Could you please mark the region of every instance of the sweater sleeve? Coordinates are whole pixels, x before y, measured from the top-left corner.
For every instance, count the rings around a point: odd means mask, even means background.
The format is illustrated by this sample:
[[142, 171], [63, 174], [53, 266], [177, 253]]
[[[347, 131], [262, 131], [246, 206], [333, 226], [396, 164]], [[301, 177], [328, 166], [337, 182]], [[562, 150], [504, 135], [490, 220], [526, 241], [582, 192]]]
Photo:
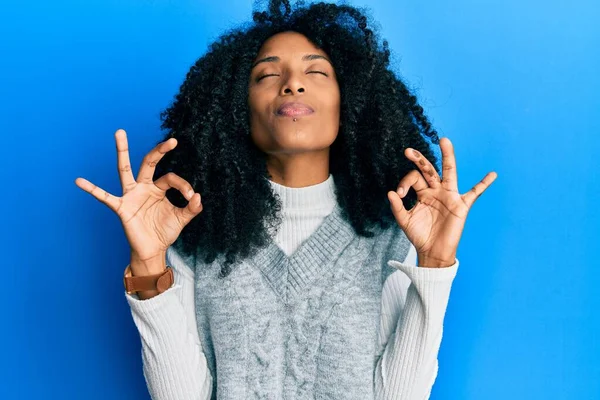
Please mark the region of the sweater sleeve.
[[[387, 265], [398, 270], [387, 279], [394, 277], [398, 284], [390, 287], [402, 288], [400, 292], [396, 293], [401, 310], [397, 310], [399, 315], [395, 329], [390, 335], [381, 356], [377, 361], [375, 371], [375, 398], [383, 400], [393, 399], [402, 400], [406, 399], [425, 400], [429, 398], [438, 370], [438, 362], [437, 358], [442, 338], [443, 322], [449, 298], [452, 283], [457, 271], [459, 263], [457, 258], [452, 266], [441, 268], [425, 268], [416, 266], [416, 254], [413, 250], [403, 262], [389, 260]], [[401, 275], [406, 279], [406, 283], [402, 283]]]
[[210, 400], [212, 391], [212, 378], [199, 338], [196, 322], [194, 292], [194, 273], [175, 252], [172, 248], [168, 248], [166, 262], [174, 270], [174, 284], [164, 292], [149, 299], [140, 300], [137, 295], [124, 293], [130, 307], [134, 322], [140, 334], [143, 372], [150, 395], [153, 400]]

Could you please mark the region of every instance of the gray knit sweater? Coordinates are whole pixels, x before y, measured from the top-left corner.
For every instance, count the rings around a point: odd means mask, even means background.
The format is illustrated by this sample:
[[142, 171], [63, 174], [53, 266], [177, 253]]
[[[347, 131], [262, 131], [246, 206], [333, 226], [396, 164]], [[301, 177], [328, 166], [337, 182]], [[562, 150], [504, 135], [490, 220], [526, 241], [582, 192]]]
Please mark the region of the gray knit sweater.
[[[411, 246], [403, 232], [396, 225], [372, 238], [362, 238], [355, 235], [350, 225], [342, 219], [338, 204], [307, 239], [289, 256], [273, 241], [234, 269], [226, 279], [218, 279], [219, 259], [210, 265], [204, 265], [198, 260], [179, 258], [171, 248], [169, 254], [173, 264], [185, 265], [194, 271], [195, 315], [198, 340], [190, 344], [190, 332], [177, 344], [177, 337], [169, 338], [162, 319], [177, 318], [177, 314], [160, 316], [162, 308], [169, 308], [168, 291], [152, 299], [142, 301], [128, 296], [142, 340], [145, 375], [154, 398], [275, 399], [331, 398], [336, 399], [424, 399], [430, 395], [432, 370], [437, 370], [437, 352], [440, 344], [443, 319], [452, 281], [457, 271], [458, 259], [452, 267], [437, 269], [402, 264]], [[380, 346], [379, 335], [383, 285], [390, 274], [403, 271], [412, 283], [405, 291], [403, 312], [385, 346]], [[207, 364], [209, 368], [203, 376], [193, 377], [194, 371], [185, 372], [186, 376], [170, 376], [178, 361], [183, 365]], [[199, 390], [181, 397], [181, 386], [189, 387], [193, 378]], [[159, 352], [165, 360], [152, 359]], [[180, 336], [173, 326], [170, 333]]]

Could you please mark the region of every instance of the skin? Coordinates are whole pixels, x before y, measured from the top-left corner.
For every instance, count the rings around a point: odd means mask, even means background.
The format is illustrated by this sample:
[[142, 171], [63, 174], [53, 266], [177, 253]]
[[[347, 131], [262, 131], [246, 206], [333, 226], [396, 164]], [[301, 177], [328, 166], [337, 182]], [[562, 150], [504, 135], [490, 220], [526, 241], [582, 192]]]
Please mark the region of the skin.
[[[257, 147], [267, 154], [267, 168], [274, 182], [290, 187], [304, 187], [324, 182], [329, 177], [329, 165], [330, 147], [338, 135], [340, 115], [340, 92], [334, 68], [329, 60], [329, 56], [310, 42], [304, 35], [294, 32], [283, 32], [273, 36], [264, 43], [256, 56], [249, 80], [249, 98], [251, 137]], [[296, 116], [296, 122], [292, 117], [276, 115], [276, 111], [281, 104], [290, 101], [298, 101], [308, 104], [315, 112], [309, 115]], [[322, 57], [303, 61], [303, 56], [312, 54]], [[268, 57], [278, 57], [280, 60], [266, 59]], [[259, 80], [262, 75], [267, 76]]]
[[[461, 195], [458, 191], [457, 169], [453, 146], [450, 140], [445, 137], [440, 139], [440, 145], [442, 153], [442, 163], [443, 179], [438, 174], [431, 163], [417, 150], [410, 148], [404, 149], [404, 155], [410, 160], [414, 162], [418, 169], [412, 170], [401, 179], [396, 191], [388, 192], [391, 209], [400, 227], [417, 250], [419, 266], [435, 268], [452, 266], [454, 264], [458, 245], [466, 220], [467, 215], [474, 203], [496, 178], [497, 174], [493, 171], [488, 173], [484, 178], [467, 192]], [[406, 211], [401, 200], [406, 194], [411, 186], [416, 191], [418, 203], [412, 208]]]
[[[303, 35], [293, 32], [283, 32], [268, 39], [259, 50], [249, 80], [249, 105], [251, 112], [251, 138], [267, 155], [267, 168], [274, 182], [290, 187], [303, 187], [323, 183], [329, 177], [329, 148], [336, 138], [339, 130], [340, 106], [340, 92], [334, 69], [325, 53], [316, 47]], [[109, 207], [120, 217], [132, 249], [132, 275], [150, 275], [164, 271], [165, 250], [179, 235], [184, 226], [203, 210], [200, 193], [196, 193], [188, 182], [171, 172], [153, 182], [152, 178], [157, 162], [178, 144], [175, 139], [170, 139], [158, 145], [145, 157], [136, 180], [132, 174], [125, 131], [119, 129], [115, 135], [118, 157], [118, 168], [123, 191], [122, 198], [112, 195], [83, 178], [76, 178], [75, 184]], [[490, 172], [467, 192], [461, 195], [458, 191], [457, 169], [453, 146], [448, 138], [440, 138], [443, 177], [439, 176], [430, 162], [418, 151], [407, 147], [398, 157], [407, 157], [417, 167], [402, 177], [396, 190], [387, 193], [392, 213], [400, 227], [417, 250], [419, 267], [436, 268], [454, 265], [458, 245], [470, 207], [498, 176], [495, 172]], [[277, 108], [286, 101], [301, 101], [311, 106], [315, 112], [307, 116], [283, 117], [276, 115]], [[170, 187], [179, 190], [189, 202], [185, 208], [174, 207], [166, 197], [166, 192]], [[405, 209], [402, 200], [411, 186], [417, 194], [417, 204], [409, 210]], [[306, 61], [303, 57], [311, 54], [318, 56]], [[141, 293], [146, 299], [157, 293]], [[259, 80], [265, 73], [274, 75]]]
[[[303, 187], [323, 183], [329, 176], [329, 148], [338, 135], [340, 112], [340, 92], [334, 68], [326, 59], [328, 55], [315, 46], [304, 36], [295, 32], [283, 32], [268, 39], [258, 52], [249, 80], [249, 104], [251, 119], [251, 135], [254, 142], [267, 156], [267, 168], [274, 182], [290, 187]], [[418, 266], [432, 268], [448, 267], [454, 264], [458, 245], [469, 211], [475, 201], [497, 177], [496, 172], [490, 172], [468, 192], [462, 195], [458, 191], [455, 156], [452, 144], [448, 138], [440, 138], [443, 178], [438, 175], [433, 166], [421, 153], [411, 148], [404, 149], [404, 156], [415, 163], [416, 167], [400, 180], [396, 191], [387, 192], [392, 212], [398, 224], [418, 251]], [[285, 101], [301, 101], [311, 105], [315, 112], [310, 115], [293, 118], [277, 116], [275, 111]], [[416, 191], [418, 202], [412, 209], [406, 210], [401, 200], [411, 186]], [[311, 60], [301, 59], [309, 53], [325, 57]], [[279, 57], [275, 61], [266, 57]], [[327, 76], [313, 71], [325, 72]], [[260, 80], [262, 75], [270, 75]]]

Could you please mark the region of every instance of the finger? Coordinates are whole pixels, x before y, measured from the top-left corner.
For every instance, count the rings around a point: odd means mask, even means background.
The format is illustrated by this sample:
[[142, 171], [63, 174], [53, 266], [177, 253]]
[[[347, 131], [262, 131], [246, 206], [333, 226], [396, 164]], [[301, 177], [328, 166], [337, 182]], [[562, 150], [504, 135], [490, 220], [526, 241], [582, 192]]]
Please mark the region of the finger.
[[122, 128], [116, 131], [115, 135], [117, 150], [118, 169], [121, 183], [124, 194], [131, 190], [137, 185], [131, 169], [126, 132]]
[[484, 177], [482, 181], [477, 184], [468, 192], [463, 195], [462, 198], [466, 205], [470, 208], [475, 201], [491, 184], [495, 180], [498, 175], [494, 172], [490, 172]]
[[171, 138], [161, 143], [160, 143], [144, 157], [137, 179], [137, 183], [153, 183], [153, 178], [155, 170], [156, 165], [168, 151], [172, 150], [177, 145], [177, 141], [175, 138]]
[[458, 192], [457, 175], [456, 162], [453, 145], [448, 138], [445, 137], [440, 139], [439, 143], [441, 148], [442, 154], [442, 186], [451, 191]]
[[429, 187], [422, 174], [417, 170], [412, 170], [404, 176], [399, 183], [396, 191], [401, 198], [407, 194], [410, 187], [413, 187], [416, 192], [425, 189]]
[[394, 216], [400, 227], [404, 230], [406, 229], [410, 216], [408, 212], [405, 208], [402, 201], [401, 197], [397, 193], [393, 191], [389, 191], [387, 195], [388, 195], [388, 199], [390, 203], [391, 210]]
[[157, 179], [154, 183], [158, 188], [166, 192], [169, 188], [173, 188], [179, 190], [184, 197], [189, 201], [192, 197], [194, 195], [194, 191], [191, 185], [184, 179], [172, 172], [170, 172]]
[[410, 148], [406, 148], [404, 152], [405, 156], [416, 164], [422, 172], [424, 176], [430, 187], [435, 188], [439, 187], [441, 184], [441, 180], [437, 172], [429, 160], [418, 151], [414, 149]]
[[112, 210], [116, 212], [120, 206], [121, 202], [121, 199], [109, 193], [95, 185], [83, 178], [77, 178], [75, 181], [76, 185], [85, 191], [93, 195], [97, 199], [101, 202], [105, 204]]
[[182, 226], [186, 226], [191, 220], [203, 210], [203, 206], [201, 202], [201, 197], [199, 193], [195, 193], [190, 199], [187, 206], [183, 208], [175, 207], [174, 211], [181, 222]]

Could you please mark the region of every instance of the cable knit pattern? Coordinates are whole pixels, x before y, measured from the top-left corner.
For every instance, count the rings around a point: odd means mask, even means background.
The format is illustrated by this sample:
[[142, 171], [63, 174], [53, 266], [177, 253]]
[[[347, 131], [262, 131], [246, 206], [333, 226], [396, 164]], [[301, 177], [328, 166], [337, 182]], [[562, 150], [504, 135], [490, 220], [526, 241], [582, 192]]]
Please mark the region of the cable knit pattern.
[[[355, 236], [351, 226], [341, 218], [340, 208], [336, 206], [320, 227], [289, 258], [273, 242], [236, 268], [226, 279], [217, 280], [219, 264], [197, 265], [198, 284], [196, 301], [203, 313], [197, 317], [208, 322], [213, 345], [206, 348], [207, 357], [218, 367], [210, 372], [217, 375], [216, 393], [223, 399], [249, 398], [284, 398], [288, 399], [321, 398], [365, 399], [373, 396], [373, 369], [377, 354], [378, 327], [382, 288], [381, 273], [384, 251], [389, 245], [384, 234], [368, 239]], [[404, 248], [406, 254], [409, 245], [406, 240]]]
[[211, 265], [203, 265], [190, 258], [184, 259], [170, 247], [167, 253], [167, 263], [174, 268], [176, 280], [174, 287], [151, 299], [140, 301], [135, 295], [126, 295], [142, 340], [144, 374], [152, 399], [368, 399], [427, 399], [438, 371], [437, 355], [441, 340], [443, 319], [451, 285], [458, 266], [458, 259], [452, 267], [437, 269], [416, 267], [416, 251], [397, 226], [373, 238], [359, 238], [341, 217], [334, 193], [335, 186], [331, 175], [324, 183], [304, 188], [290, 188], [271, 182], [274, 192], [282, 198], [284, 222], [269, 245], [235, 268], [228, 278], [218, 281], [219, 259]]

